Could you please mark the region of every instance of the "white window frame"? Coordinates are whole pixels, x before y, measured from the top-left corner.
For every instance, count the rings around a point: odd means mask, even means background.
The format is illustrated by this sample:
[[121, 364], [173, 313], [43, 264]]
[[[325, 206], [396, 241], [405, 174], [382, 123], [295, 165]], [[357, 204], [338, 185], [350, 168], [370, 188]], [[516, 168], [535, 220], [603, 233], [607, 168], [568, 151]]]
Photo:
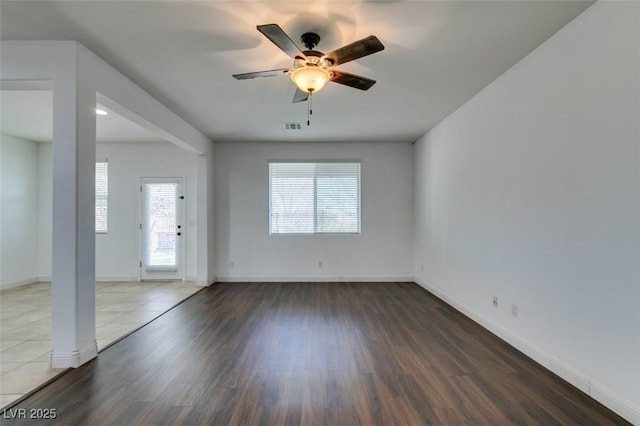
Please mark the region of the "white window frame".
[[[362, 161], [360, 160], [268, 160], [268, 205], [269, 209], [268, 216], [268, 231], [270, 236], [356, 236], [361, 235], [362, 231]], [[317, 176], [314, 176], [313, 217], [314, 222], [313, 227], [313, 232], [273, 232], [272, 221], [272, 185], [271, 164], [288, 164], [286, 163], [315, 165], [330, 164], [358, 164], [357, 213], [357, 231], [351, 232], [342, 232], [338, 231], [326, 232], [319, 232], [318, 228], [317, 205], [318, 207], [317, 190]]]

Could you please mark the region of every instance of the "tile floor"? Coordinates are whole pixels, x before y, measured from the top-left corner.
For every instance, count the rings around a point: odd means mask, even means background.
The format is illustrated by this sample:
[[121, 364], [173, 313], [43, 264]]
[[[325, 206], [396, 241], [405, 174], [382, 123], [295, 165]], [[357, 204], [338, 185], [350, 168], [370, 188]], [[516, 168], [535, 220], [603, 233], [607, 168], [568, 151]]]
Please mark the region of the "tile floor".
[[[5, 406], [56, 375], [64, 369], [50, 369], [49, 362], [51, 323], [51, 287], [49, 282], [40, 282], [21, 287], [0, 291], [0, 408]], [[201, 288], [189, 282], [144, 281], [146, 282], [100, 282], [96, 284], [96, 337], [99, 350], [115, 340], [157, 317]]]

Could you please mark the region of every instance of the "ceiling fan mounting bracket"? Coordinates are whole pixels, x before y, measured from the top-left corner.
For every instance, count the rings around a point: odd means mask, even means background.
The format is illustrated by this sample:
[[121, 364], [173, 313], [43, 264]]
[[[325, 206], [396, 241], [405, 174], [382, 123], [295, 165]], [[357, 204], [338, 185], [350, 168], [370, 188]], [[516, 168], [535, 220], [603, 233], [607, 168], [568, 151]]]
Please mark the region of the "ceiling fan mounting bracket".
[[301, 35], [300, 39], [303, 44], [308, 50], [312, 50], [317, 46], [321, 39], [319, 35], [315, 33], [311, 32], [308, 32]]

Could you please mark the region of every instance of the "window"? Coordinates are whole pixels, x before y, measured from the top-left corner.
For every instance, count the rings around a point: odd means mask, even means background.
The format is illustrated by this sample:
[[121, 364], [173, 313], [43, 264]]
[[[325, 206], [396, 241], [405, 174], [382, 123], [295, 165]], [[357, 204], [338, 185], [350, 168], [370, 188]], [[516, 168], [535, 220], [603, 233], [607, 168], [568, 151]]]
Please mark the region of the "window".
[[360, 180], [361, 163], [327, 163], [316, 163], [270, 162], [269, 167], [270, 234], [324, 234], [339, 233], [356, 234], [360, 233]]
[[95, 179], [95, 233], [107, 233], [108, 194], [108, 163], [105, 161], [101, 162], [96, 162]]

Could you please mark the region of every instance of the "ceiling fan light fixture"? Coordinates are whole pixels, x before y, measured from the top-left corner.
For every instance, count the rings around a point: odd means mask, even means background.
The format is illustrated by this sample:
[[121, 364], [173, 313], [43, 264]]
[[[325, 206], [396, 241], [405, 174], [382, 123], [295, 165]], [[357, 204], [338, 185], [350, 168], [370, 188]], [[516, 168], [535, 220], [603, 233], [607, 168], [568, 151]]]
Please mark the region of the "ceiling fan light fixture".
[[323, 68], [316, 66], [306, 66], [295, 69], [291, 74], [291, 79], [302, 92], [313, 93], [319, 91], [331, 77], [330, 72]]

